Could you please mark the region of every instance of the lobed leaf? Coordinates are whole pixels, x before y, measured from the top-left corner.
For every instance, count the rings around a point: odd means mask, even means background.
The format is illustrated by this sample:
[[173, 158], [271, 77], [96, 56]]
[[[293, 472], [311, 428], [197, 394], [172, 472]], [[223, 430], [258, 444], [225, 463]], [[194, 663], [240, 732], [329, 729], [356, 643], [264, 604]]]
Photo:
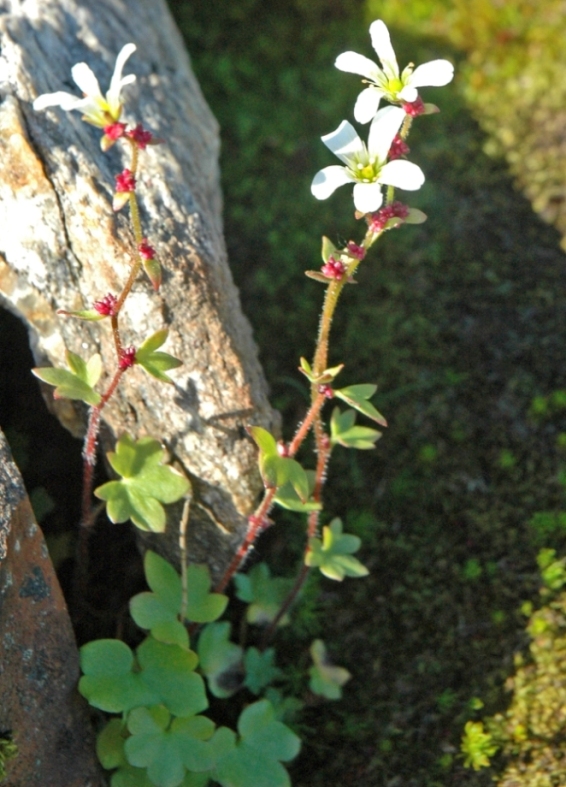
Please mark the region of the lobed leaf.
[[352, 553], [359, 549], [361, 542], [357, 536], [342, 533], [342, 521], [336, 517], [329, 525], [323, 528], [323, 539], [315, 538], [309, 539], [309, 550], [305, 556], [305, 564], [311, 567], [318, 567], [323, 574], [331, 579], [342, 581], [345, 576], [354, 577], [360, 577], [365, 576], [369, 573], [367, 569], [360, 561], [353, 557]]
[[351, 674], [344, 668], [332, 665], [329, 661], [325, 645], [322, 640], [315, 640], [311, 646], [310, 651], [314, 664], [309, 670], [310, 679], [309, 688], [316, 694], [323, 696], [328, 699], [340, 699], [342, 695], [342, 686], [351, 678]]
[[368, 400], [375, 394], [378, 386], [371, 384], [360, 384], [346, 387], [346, 388], [334, 390], [334, 396], [344, 401], [357, 410], [386, 428], [387, 424], [385, 419]]
[[[246, 574], [237, 573], [234, 578], [236, 589], [236, 596], [241, 600], [249, 604], [246, 616], [247, 622], [259, 625], [266, 625], [274, 619], [293, 584], [293, 580], [271, 576], [270, 570], [267, 564], [262, 562], [257, 564]], [[279, 626], [286, 625], [289, 621], [289, 615], [285, 614], [278, 624]]]
[[224, 787], [290, 787], [291, 783], [288, 773], [281, 763], [292, 759], [297, 755], [300, 748], [300, 740], [288, 727], [275, 719], [273, 708], [267, 700], [261, 700], [247, 707], [240, 716], [238, 723], [239, 740], [235, 743], [232, 732], [224, 727], [217, 731], [218, 739], [225, 730], [222, 740], [224, 753], [218, 757], [213, 777]]
[[262, 652], [252, 646], [247, 649], [244, 656], [244, 666], [246, 674], [244, 685], [255, 694], [259, 695], [262, 690], [282, 675], [281, 670], [275, 666], [274, 662], [275, 656], [275, 652], [274, 648], [269, 648]]
[[[166, 340], [168, 335], [168, 329], [163, 329], [155, 333], [143, 342], [141, 346], [136, 350], [136, 363], [141, 366], [151, 375], [164, 382], [171, 383], [174, 381], [165, 373], [182, 365], [182, 361], [167, 353], [158, 351], [158, 348], [162, 346]], [[156, 281], [159, 285], [160, 279], [158, 274]], [[151, 283], [155, 285], [153, 278]]]
[[347, 410], [341, 413], [339, 408], [335, 408], [332, 413], [330, 425], [331, 429], [331, 446], [339, 444], [347, 448], [355, 448], [361, 450], [365, 450], [374, 449], [376, 441], [380, 438], [382, 433], [371, 428], [355, 425], [356, 413], [352, 410]]
[[201, 668], [207, 679], [209, 689], [214, 696], [221, 698], [231, 697], [240, 687], [242, 682], [242, 672], [241, 668], [243, 649], [230, 641], [231, 624], [227, 622], [207, 624], [200, 635], [197, 648]]
[[177, 501], [189, 491], [190, 487], [188, 480], [171, 466], [163, 464], [165, 452], [157, 440], [145, 437], [135, 442], [125, 433], [118, 441], [115, 452], [109, 452], [108, 458], [113, 469], [122, 476], [121, 480], [107, 482], [95, 490], [95, 495], [107, 503], [107, 513], [112, 523], [121, 523], [130, 519], [139, 529], [161, 532], [165, 529], [166, 516], [161, 503], [167, 504]]

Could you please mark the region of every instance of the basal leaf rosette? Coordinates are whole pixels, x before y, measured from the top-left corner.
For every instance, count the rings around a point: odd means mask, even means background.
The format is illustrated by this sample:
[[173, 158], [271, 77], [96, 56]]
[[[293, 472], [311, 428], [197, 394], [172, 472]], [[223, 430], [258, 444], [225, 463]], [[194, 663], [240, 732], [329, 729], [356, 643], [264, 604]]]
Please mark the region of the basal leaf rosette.
[[169, 504], [175, 502], [187, 494], [190, 488], [189, 481], [171, 466], [164, 464], [166, 452], [158, 441], [148, 436], [135, 441], [125, 433], [118, 441], [115, 452], [109, 452], [107, 456], [112, 467], [121, 478], [102, 485], [95, 490], [95, 495], [107, 503], [107, 514], [112, 523], [121, 523], [130, 519], [139, 528], [146, 531], [163, 532], [165, 528], [166, 516], [162, 504]]

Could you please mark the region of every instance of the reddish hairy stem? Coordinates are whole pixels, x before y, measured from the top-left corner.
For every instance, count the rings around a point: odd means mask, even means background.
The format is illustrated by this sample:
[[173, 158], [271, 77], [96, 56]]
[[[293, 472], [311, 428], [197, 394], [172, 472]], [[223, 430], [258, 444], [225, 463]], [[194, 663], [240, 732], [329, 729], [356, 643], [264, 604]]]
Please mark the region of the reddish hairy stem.
[[297, 452], [302, 443], [306, 437], [313, 423], [317, 418], [326, 398], [325, 393], [317, 392], [317, 395], [314, 399], [305, 418], [296, 433], [288, 448], [288, 453], [289, 457], [293, 457]]
[[[276, 493], [276, 487], [266, 488], [264, 496], [259, 506], [254, 513], [248, 520], [248, 529], [243, 541], [216, 588], [214, 592], [222, 592], [232, 577], [238, 570], [246, 558], [251, 547], [264, 528]], [[311, 406], [303, 422], [299, 428], [288, 448], [288, 456], [293, 457], [297, 452], [318, 415], [326, 397], [324, 393], [318, 393]]]
[[100, 403], [91, 409], [83, 449], [83, 478], [81, 527], [86, 528], [92, 526], [92, 509], [91, 502], [94, 471], [96, 460], [96, 447], [100, 424], [101, 412], [116, 389], [125, 370], [118, 368], [108, 388], [102, 397]]
[[215, 592], [222, 592], [232, 577], [238, 570], [246, 558], [249, 551], [256, 539], [264, 528], [268, 514], [271, 508], [276, 491], [276, 487], [272, 487], [265, 490], [264, 498], [255, 513], [248, 520], [248, 529], [245, 538], [225, 572], [221, 580], [215, 588]]

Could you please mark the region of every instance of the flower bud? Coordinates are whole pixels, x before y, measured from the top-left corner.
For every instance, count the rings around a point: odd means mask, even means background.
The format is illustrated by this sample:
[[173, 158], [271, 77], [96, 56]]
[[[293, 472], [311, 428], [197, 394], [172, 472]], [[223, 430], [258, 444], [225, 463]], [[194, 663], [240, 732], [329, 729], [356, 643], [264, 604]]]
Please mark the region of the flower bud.
[[129, 368], [134, 365], [136, 358], [136, 352], [134, 347], [131, 346], [126, 348], [122, 348], [120, 355], [119, 364], [119, 368], [123, 371]]
[[117, 302], [117, 298], [113, 294], [109, 293], [98, 301], [94, 302], [94, 309], [100, 314], [104, 316], [114, 316]]
[[343, 277], [346, 267], [342, 261], [336, 259], [332, 256], [330, 256], [325, 264], [321, 268], [322, 274], [328, 278], [339, 280]]

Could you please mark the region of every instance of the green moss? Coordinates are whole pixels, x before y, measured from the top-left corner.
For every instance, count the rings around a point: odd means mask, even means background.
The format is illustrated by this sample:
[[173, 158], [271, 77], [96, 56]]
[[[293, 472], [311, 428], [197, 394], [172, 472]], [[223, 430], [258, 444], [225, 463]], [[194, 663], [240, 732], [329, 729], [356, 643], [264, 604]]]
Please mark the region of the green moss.
[[0, 781], [6, 777], [7, 773], [7, 765], [9, 761], [17, 756], [18, 752], [18, 747], [12, 740], [10, 735], [2, 734], [0, 737]]

